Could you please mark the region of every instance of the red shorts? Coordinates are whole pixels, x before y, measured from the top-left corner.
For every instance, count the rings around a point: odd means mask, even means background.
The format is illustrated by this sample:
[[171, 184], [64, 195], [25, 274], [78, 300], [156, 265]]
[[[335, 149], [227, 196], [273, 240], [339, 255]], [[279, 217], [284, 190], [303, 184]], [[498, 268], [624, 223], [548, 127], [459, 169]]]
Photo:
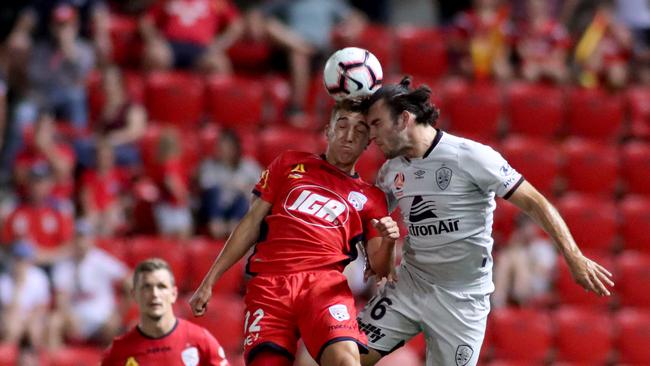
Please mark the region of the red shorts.
[[358, 343], [362, 352], [366, 351], [367, 337], [359, 329], [356, 317], [356, 310], [353, 297], [344, 275], [336, 270], [317, 271], [277, 275], [258, 275], [249, 282], [245, 299], [246, 307], [244, 351], [247, 363], [251, 362], [257, 353], [267, 347], [275, 351], [285, 354], [291, 359], [295, 356], [298, 339], [302, 336], [303, 341], [311, 356], [318, 360], [326, 346], [338, 341], [350, 340]]

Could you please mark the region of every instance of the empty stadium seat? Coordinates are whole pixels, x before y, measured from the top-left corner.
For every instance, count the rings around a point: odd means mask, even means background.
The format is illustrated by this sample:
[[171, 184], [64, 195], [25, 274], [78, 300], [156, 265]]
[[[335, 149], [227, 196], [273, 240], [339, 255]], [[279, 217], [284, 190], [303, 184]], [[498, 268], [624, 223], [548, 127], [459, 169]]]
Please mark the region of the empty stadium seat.
[[356, 165], [356, 169], [360, 176], [367, 182], [374, 183], [377, 174], [382, 165], [386, 160], [383, 153], [375, 144], [371, 144], [363, 153], [358, 161]]
[[487, 364], [487, 365], [492, 366], [529, 366], [530, 364], [529, 362], [525, 361], [502, 360], [493, 360], [493, 361]]
[[566, 110], [565, 105], [564, 91], [560, 88], [544, 85], [525, 83], [515, 83], [510, 86], [507, 91], [507, 111], [509, 119], [509, 133], [520, 134], [550, 139], [558, 132], [564, 119]]
[[627, 144], [623, 147], [621, 160], [622, 168], [622, 174], [626, 187], [627, 193], [634, 193], [650, 195], [650, 170], [650, 144], [641, 142], [633, 142]]
[[497, 199], [497, 207], [494, 213], [493, 230], [493, 236], [496, 245], [502, 245], [506, 244], [511, 234], [515, 228], [516, 224], [515, 220], [520, 211], [518, 207], [504, 199]]
[[620, 302], [622, 306], [633, 307], [643, 307], [650, 310], [650, 255], [632, 251], [626, 251], [617, 258], [617, 267], [616, 290], [620, 298]]
[[627, 98], [628, 102], [631, 126], [631, 131], [632, 136], [643, 138], [650, 136], [650, 88], [646, 86], [630, 87], [627, 92]]
[[111, 42], [111, 57], [113, 62], [121, 66], [132, 66], [136, 67], [140, 66], [138, 59], [143, 44], [138, 36], [138, 17], [119, 14], [111, 11], [108, 22], [109, 34]]
[[650, 242], [648, 242], [648, 233], [650, 233], [650, 198], [644, 196], [628, 195], [619, 203], [619, 209], [622, 218], [621, 221], [620, 233], [623, 239], [625, 249], [637, 250], [650, 255]]
[[44, 363], [51, 366], [80, 366], [97, 365], [101, 360], [102, 350], [97, 348], [68, 346], [49, 353], [44, 358], [48, 361]]
[[0, 343], [0, 365], [15, 365], [19, 363], [17, 363], [19, 351], [17, 345], [12, 345], [5, 343]]
[[206, 101], [210, 119], [214, 122], [224, 127], [239, 129], [248, 129], [253, 130], [257, 129], [262, 122], [263, 116], [263, 111], [264, 91], [263, 84], [256, 80], [218, 75], [210, 78], [207, 84]]
[[433, 78], [441, 78], [447, 71], [448, 66], [447, 51], [447, 45], [445, 39], [438, 29], [432, 28], [401, 27], [397, 31], [397, 40], [400, 69], [402, 74], [427, 76]]
[[566, 362], [577, 362], [594, 365], [606, 363], [613, 349], [613, 323], [606, 312], [574, 307], [568, 307], [562, 306], [552, 314], [556, 333], [555, 341], [556, 355], [556, 360]]
[[[214, 335], [224, 349], [227, 355], [240, 353], [243, 346], [245, 305], [243, 300], [240, 296], [230, 295], [213, 295], [207, 307], [207, 310], [203, 316], [199, 317], [194, 317], [189, 314], [185, 316], [188, 320], [205, 328]], [[185, 306], [183, 311], [189, 311], [189, 307]]]
[[615, 318], [618, 330], [618, 346], [619, 356], [618, 360], [620, 364], [647, 365], [650, 358], [650, 311], [646, 310], [624, 309], [619, 311]]
[[621, 128], [624, 117], [624, 99], [622, 95], [609, 93], [606, 91], [598, 89], [586, 89], [575, 87], [569, 91], [567, 111], [567, 131], [569, 135], [579, 136], [604, 140], [616, 140], [621, 132]]
[[280, 124], [286, 121], [286, 111], [290, 104], [291, 92], [291, 86], [288, 79], [278, 76], [271, 76], [264, 79], [265, 98], [270, 102], [270, 111], [269, 122], [272, 124]]
[[[187, 289], [191, 291], [195, 290], [200, 284], [202, 280], [209, 270], [212, 264], [222, 250], [224, 245], [224, 241], [215, 241], [196, 239], [188, 244], [187, 251], [187, 260], [188, 274]], [[232, 266], [229, 270], [225, 272], [213, 288], [213, 293], [230, 294], [240, 294], [244, 285], [244, 277], [246, 258], [244, 258]]]
[[354, 39], [344, 39], [343, 35], [335, 31], [333, 35], [333, 39], [336, 49], [347, 47], [358, 47], [366, 49], [376, 56], [381, 64], [384, 75], [389, 74], [393, 69], [395, 65], [394, 48], [395, 44], [394, 37], [394, 31], [390, 28], [380, 24], [370, 24], [365, 26], [358, 38]]
[[596, 141], [578, 138], [572, 138], [565, 141], [562, 147], [565, 159], [562, 176], [565, 178], [566, 190], [592, 194], [598, 194], [608, 197], [612, 197], [617, 187], [619, 161], [617, 148], [611, 145]]
[[168, 262], [175, 277], [177, 286], [182, 288], [186, 279], [187, 267], [185, 247], [183, 243], [174, 240], [153, 236], [139, 236], [126, 240], [129, 255], [127, 259], [128, 264], [133, 268], [141, 261], [149, 258], [156, 257], [163, 259]]
[[551, 348], [552, 340], [551, 325], [549, 316], [545, 313], [529, 309], [513, 309], [507, 308], [494, 311], [491, 315], [492, 328], [493, 328], [492, 338], [495, 358], [511, 361], [521, 361], [530, 364], [543, 362], [547, 358]]
[[99, 237], [95, 239], [95, 243], [97, 247], [105, 251], [120, 260], [126, 263], [128, 256], [128, 249], [125, 243], [124, 238], [117, 237], [111, 238], [103, 237]]
[[182, 128], [192, 128], [198, 124], [203, 114], [204, 100], [204, 85], [202, 80], [197, 76], [189, 73], [173, 72], [159, 72], [147, 74], [145, 84], [145, 103], [148, 113], [148, 117], [151, 121], [167, 123], [176, 125]]
[[464, 82], [451, 82], [447, 84], [445, 92], [445, 99], [446, 113], [450, 124], [449, 129], [451, 133], [466, 134], [483, 136], [486, 138], [495, 138], [497, 135], [503, 106], [500, 91], [498, 86], [486, 83], [480, 83], [472, 84]]
[[611, 250], [617, 233], [617, 208], [613, 201], [585, 195], [577, 194], [569, 194], [564, 197], [558, 202], [557, 207], [562, 216], [566, 222], [578, 246], [582, 249], [596, 250], [606, 252]]
[[287, 127], [276, 127], [264, 129], [258, 136], [258, 160], [262, 166], [266, 167], [271, 161], [282, 153], [288, 150], [295, 150], [316, 153], [320, 153], [324, 152], [323, 145], [319, 135], [313, 134]]
[[[555, 284], [555, 289], [559, 303], [563, 305], [570, 305], [601, 310], [608, 309], [612, 301], [612, 297], [600, 296], [592, 292], [588, 292], [575, 282], [567, 265], [564, 259], [560, 255], [557, 265], [557, 276]], [[586, 256], [597, 262], [611, 272], [614, 272], [614, 262], [610, 257], [605, 255], [588, 251], [583, 251]], [[611, 290], [615, 293], [618, 291], [618, 280], [614, 278], [617, 283], [616, 287]]]
[[521, 136], [510, 136], [505, 139], [501, 145], [500, 151], [504, 157], [514, 169], [521, 173], [526, 180], [547, 196], [553, 193], [560, 170], [559, 149], [551, 143], [541, 139]]

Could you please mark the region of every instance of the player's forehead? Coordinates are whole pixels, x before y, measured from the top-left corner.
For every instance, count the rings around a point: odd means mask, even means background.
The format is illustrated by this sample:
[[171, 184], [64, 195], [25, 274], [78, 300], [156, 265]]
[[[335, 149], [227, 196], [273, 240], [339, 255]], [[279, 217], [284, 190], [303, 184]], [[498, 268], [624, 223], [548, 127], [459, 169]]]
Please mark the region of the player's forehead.
[[171, 287], [172, 285], [172, 280], [171, 275], [168, 270], [164, 269], [156, 269], [152, 271], [143, 271], [138, 274], [137, 282], [140, 286], [145, 285], [163, 285]]
[[334, 116], [334, 125], [340, 124], [344, 124], [361, 125], [367, 127], [369, 126], [366, 121], [366, 117], [363, 113], [341, 109], [336, 112]]

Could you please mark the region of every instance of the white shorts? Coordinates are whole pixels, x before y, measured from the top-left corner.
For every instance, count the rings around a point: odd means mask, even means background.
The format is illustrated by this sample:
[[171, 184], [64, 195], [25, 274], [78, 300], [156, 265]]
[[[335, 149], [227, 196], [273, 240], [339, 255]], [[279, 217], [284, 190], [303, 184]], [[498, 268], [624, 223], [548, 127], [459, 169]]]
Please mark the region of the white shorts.
[[489, 294], [481, 293], [470, 293], [445, 288], [429, 283], [415, 276], [403, 266], [399, 269], [397, 284], [383, 287], [369, 302], [359, 316], [359, 326], [368, 335], [368, 346], [385, 355], [404, 345], [408, 340], [422, 331], [426, 337], [426, 366], [441, 365], [473, 366], [477, 364], [485, 332], [487, 319], [490, 309]]

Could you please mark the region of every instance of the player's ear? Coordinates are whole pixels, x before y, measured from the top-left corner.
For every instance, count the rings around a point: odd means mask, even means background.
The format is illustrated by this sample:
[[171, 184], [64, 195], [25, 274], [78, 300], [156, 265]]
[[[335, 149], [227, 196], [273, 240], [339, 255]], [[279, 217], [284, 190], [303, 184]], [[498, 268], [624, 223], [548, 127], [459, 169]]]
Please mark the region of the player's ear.
[[175, 303], [177, 299], [178, 295], [178, 290], [177, 286], [173, 286], [172, 289], [172, 293], [173, 299], [172, 303]]
[[405, 110], [401, 112], [398, 118], [398, 126], [400, 129], [404, 129], [407, 125], [410, 117], [410, 115], [408, 111]]

